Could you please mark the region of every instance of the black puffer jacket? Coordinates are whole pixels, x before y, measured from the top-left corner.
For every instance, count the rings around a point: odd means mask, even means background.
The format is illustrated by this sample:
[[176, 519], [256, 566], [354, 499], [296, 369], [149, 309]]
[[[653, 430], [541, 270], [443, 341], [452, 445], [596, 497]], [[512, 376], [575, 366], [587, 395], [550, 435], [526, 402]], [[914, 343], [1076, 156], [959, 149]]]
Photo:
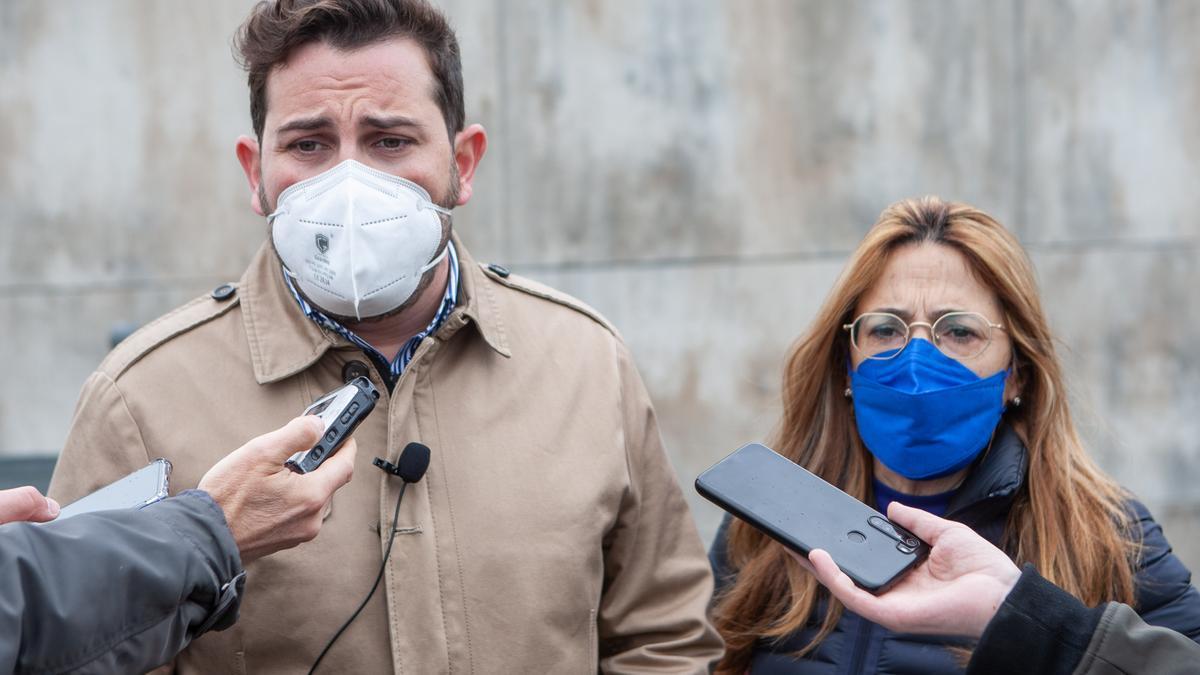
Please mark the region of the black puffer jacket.
[[[973, 647], [972, 642], [956, 638], [895, 633], [845, 610], [833, 633], [801, 661], [792, 657], [817, 633], [826, 604], [820, 603], [810, 625], [776, 644], [761, 643], [755, 654], [751, 669], [753, 675], [842, 674], [873, 673], [928, 675], [964, 672], [957, 656], [945, 646]], [[1131, 500], [1130, 507], [1140, 520], [1144, 549], [1136, 580], [1136, 609], [1146, 623], [1171, 628], [1200, 643], [1200, 594], [1191, 584], [1191, 573], [1172, 553], [1161, 529], [1142, 504]], [[966, 524], [995, 545], [1000, 544], [1010, 506], [1023, 483], [1027, 471], [1026, 450], [1013, 430], [1002, 426], [989, 453], [981, 459], [951, 501], [946, 517]], [[733, 582], [735, 574], [728, 566], [726, 544], [727, 517], [720, 527], [709, 553], [719, 592]]]

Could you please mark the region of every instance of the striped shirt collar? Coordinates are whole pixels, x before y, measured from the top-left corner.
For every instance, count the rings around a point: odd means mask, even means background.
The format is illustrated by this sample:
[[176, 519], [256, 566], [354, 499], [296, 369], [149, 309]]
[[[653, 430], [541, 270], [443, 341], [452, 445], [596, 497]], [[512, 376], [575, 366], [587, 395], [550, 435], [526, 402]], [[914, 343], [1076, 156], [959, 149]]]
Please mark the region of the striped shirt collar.
[[431, 322], [421, 331], [408, 340], [402, 347], [396, 357], [389, 363], [385, 356], [364, 340], [340, 323], [329, 317], [303, 298], [295, 287], [292, 280], [286, 272], [283, 273], [285, 284], [302, 311], [307, 317], [319, 326], [340, 335], [361, 349], [374, 364], [391, 390], [411, 361], [422, 340], [436, 331], [449, 316], [457, 305], [459, 289], [459, 263], [456, 250], [452, 241], [447, 241], [447, 256], [449, 260], [449, 276], [441, 304]]

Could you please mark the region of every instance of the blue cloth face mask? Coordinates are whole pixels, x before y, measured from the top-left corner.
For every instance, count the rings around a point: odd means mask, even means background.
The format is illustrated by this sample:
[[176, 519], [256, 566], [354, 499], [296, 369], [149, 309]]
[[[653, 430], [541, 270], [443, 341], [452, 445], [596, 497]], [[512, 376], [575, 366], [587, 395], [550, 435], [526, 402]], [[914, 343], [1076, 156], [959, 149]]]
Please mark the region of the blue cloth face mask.
[[894, 358], [886, 360], [866, 359], [850, 373], [853, 403], [858, 431], [868, 450], [891, 470], [911, 480], [931, 479], [947, 475], [964, 468], [986, 448], [1004, 410], [1003, 396], [1008, 369], [983, 379], [957, 361], [945, 355], [926, 339], [914, 339]]

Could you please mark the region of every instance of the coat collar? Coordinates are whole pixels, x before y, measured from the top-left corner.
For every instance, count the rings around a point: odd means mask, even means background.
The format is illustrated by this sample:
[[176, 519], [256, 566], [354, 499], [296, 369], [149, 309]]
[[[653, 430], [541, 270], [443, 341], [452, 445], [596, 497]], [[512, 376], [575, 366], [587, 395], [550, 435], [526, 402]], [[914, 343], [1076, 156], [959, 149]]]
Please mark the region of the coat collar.
[[1022, 440], [1008, 423], [1002, 422], [998, 427], [990, 447], [969, 474], [966, 480], [953, 496], [947, 510], [947, 517], [956, 515], [992, 499], [1007, 504], [1024, 482], [1028, 466], [1027, 450]]
[[[264, 384], [279, 381], [305, 370], [317, 361], [332, 347], [354, 346], [339, 335], [322, 329], [304, 315], [283, 282], [281, 265], [268, 240], [261, 246], [241, 280], [239, 294], [251, 360], [257, 383]], [[437, 337], [447, 339], [468, 323], [473, 324], [490, 349], [505, 357], [511, 356], [493, 285], [456, 236], [452, 234], [460, 264], [461, 293], [458, 306], [438, 331]]]

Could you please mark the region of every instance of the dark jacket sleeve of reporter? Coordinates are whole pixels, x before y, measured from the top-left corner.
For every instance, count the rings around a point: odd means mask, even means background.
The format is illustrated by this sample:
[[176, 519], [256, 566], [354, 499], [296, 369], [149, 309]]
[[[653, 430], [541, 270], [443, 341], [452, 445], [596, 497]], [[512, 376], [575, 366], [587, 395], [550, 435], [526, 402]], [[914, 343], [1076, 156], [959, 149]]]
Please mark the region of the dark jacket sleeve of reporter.
[[40, 525], [17, 523], [0, 526], [0, 673], [109, 673], [144, 672], [167, 662], [193, 639], [209, 629], [223, 630], [236, 620], [243, 573], [239, 554], [222, 512], [206, 493], [192, 490], [140, 510], [83, 514], [63, 521]]
[[1169, 675], [1200, 672], [1200, 646], [1184, 635], [1168, 628], [1147, 625], [1130, 606], [1118, 603], [1108, 603], [1090, 609], [1073, 596], [1042, 578], [1031, 565], [1026, 565], [1019, 580], [987, 627], [973, 654], [967, 671], [968, 675], [1023, 673], [1050, 675], [1129, 675], [1148, 673]]
[[1146, 507], [1134, 499], [1127, 503], [1142, 536], [1138, 568], [1135, 578], [1135, 610], [1147, 624], [1171, 629], [1200, 642], [1200, 595], [1192, 583], [1191, 573], [1179, 558], [1175, 556], [1161, 526], [1155, 521]]

